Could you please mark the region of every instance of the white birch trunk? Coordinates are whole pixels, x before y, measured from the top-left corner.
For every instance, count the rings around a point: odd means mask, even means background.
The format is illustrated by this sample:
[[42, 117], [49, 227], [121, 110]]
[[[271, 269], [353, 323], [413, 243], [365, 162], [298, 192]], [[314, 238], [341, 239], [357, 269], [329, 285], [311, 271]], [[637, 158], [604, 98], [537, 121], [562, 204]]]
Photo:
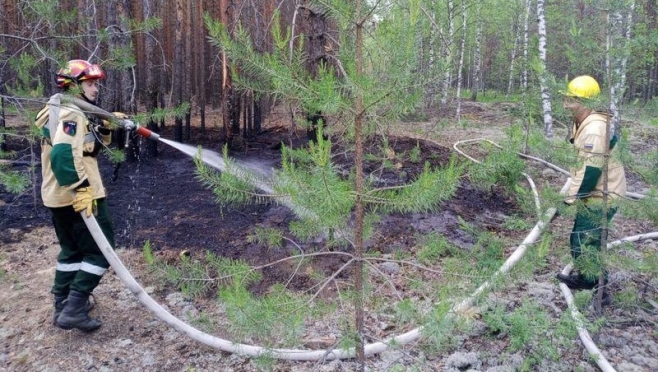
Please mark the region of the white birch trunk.
[[[427, 62], [420, 62], [422, 63], [426, 63], [424, 71], [427, 73], [432, 74], [437, 70], [437, 56], [440, 49], [436, 46], [434, 34], [436, 33], [441, 34], [440, 29], [436, 25], [435, 12], [431, 12], [428, 16], [431, 25], [430, 30], [430, 35], [425, 38], [421, 37], [421, 51], [427, 49]], [[434, 104], [440, 89], [438, 80], [436, 80], [427, 85], [426, 92], [425, 104], [427, 108], [431, 108]]]
[[[610, 104], [609, 109], [613, 116], [611, 120], [609, 134], [612, 136], [619, 132], [621, 121], [621, 102], [624, 96], [626, 80], [626, 69], [629, 51], [628, 51], [632, 28], [632, 17], [635, 5], [635, 1], [630, 1], [629, 8], [626, 17], [626, 25], [624, 25], [624, 17], [622, 9], [617, 9], [608, 17], [609, 27], [609, 34], [607, 38], [607, 61], [610, 79]], [[616, 47], [620, 49], [613, 50]]]
[[509, 70], [508, 86], [507, 87], [506, 96], [510, 95], [513, 87], [515, 62], [517, 57], [517, 53], [518, 47], [520, 43], [520, 27], [518, 27], [518, 18], [517, 16], [513, 23], [512, 27], [512, 31], [514, 34], [514, 43], [511, 55]]
[[472, 99], [474, 102], [477, 98], [477, 95], [480, 89], [481, 80], [481, 76], [482, 70], [481, 71], [482, 57], [482, 30], [481, 7], [481, 1], [478, 1], [476, 8], [476, 31], [475, 40], [474, 63], [474, 68], [472, 90]]
[[529, 18], [531, 11], [531, 0], [525, 0], [525, 13], [524, 26], [523, 49], [523, 61], [522, 74], [521, 85], [524, 92], [527, 91], [528, 85], [528, 67], [529, 35]]
[[448, 15], [449, 27], [448, 34], [446, 38], [446, 44], [445, 70], [442, 91], [441, 105], [444, 106], [447, 104], [448, 96], [448, 92], [450, 87], [451, 75], [452, 57], [452, 53], [454, 41], [454, 19], [453, 0], [448, 0]]
[[546, 55], [547, 51], [546, 42], [546, 29], [544, 9], [545, 0], [537, 0], [537, 7], [538, 29], [539, 43], [538, 47], [539, 53], [539, 57], [541, 66], [539, 74], [539, 78], [541, 94], [544, 126], [544, 134], [548, 139], [552, 139], [554, 135], [553, 130], [552, 108], [551, 106], [550, 95], [546, 75]]
[[467, 13], [465, 1], [467, 0], [462, 0], [462, 38], [460, 48], [460, 56], [458, 65], [457, 86], [456, 96], [457, 100], [456, 118], [458, 123], [460, 122], [461, 118], [461, 89], [463, 77], [462, 74], [462, 69], [464, 62], [464, 58], [467, 34], [466, 30], [467, 22]]

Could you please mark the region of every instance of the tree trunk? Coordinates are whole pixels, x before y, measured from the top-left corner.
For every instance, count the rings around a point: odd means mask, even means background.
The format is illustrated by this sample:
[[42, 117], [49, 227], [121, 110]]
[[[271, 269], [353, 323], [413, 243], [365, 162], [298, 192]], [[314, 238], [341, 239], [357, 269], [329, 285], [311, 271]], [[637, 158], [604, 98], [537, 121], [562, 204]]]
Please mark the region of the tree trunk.
[[[5, 104], [5, 90], [6, 88], [5, 73], [7, 66], [4, 62], [0, 66], [0, 131], [4, 132], [6, 129]], [[9, 45], [10, 41], [8, 38], [0, 38], [0, 61], [6, 61], [7, 59], [6, 50], [12, 50]], [[7, 152], [7, 146], [5, 142], [5, 134], [0, 135], [0, 151]], [[8, 14], [5, 4], [6, 1], [0, 0], [0, 14]], [[2, 32], [5, 34], [10, 34], [9, 26], [9, 22], [5, 22], [2, 26]]]
[[631, 1], [627, 10], [626, 25], [624, 23], [624, 12], [620, 5], [612, 11], [608, 18], [609, 25], [608, 29], [607, 46], [607, 60], [610, 89], [610, 98], [609, 109], [612, 114], [612, 118], [610, 124], [610, 134], [611, 136], [619, 132], [621, 121], [621, 104], [625, 90], [626, 78], [626, 69], [630, 36], [632, 27], [632, 15], [634, 8], [634, 1]]
[[204, 13], [204, 0], [196, 0], [197, 7], [196, 12], [197, 21], [196, 22], [196, 29], [198, 33], [195, 37], [198, 42], [197, 48], [196, 66], [200, 66], [194, 70], [197, 71], [195, 82], [196, 81], [195, 87], [196, 91], [197, 103], [199, 108], [200, 120], [200, 132], [205, 135], [206, 129], [206, 76], [207, 66], [205, 62], [205, 51], [206, 47], [209, 43], [206, 42], [206, 29], [204, 25], [203, 15]]
[[514, 75], [515, 64], [517, 57], [517, 52], [520, 42], [520, 27], [518, 27], [518, 17], [514, 17], [514, 20], [512, 26], [512, 32], [514, 35], [514, 42], [511, 54], [509, 66], [509, 70], [508, 83], [506, 92], [506, 96], [509, 96], [512, 92], [513, 87], [514, 83], [515, 73]]
[[[183, 28], [184, 6], [187, 1], [181, 0], [177, 0], [175, 12], [176, 12], [176, 21], [174, 47], [174, 66], [173, 87], [174, 103], [176, 107], [180, 107], [183, 101], [183, 91], [184, 87], [183, 64]], [[182, 142], [183, 138], [183, 118], [181, 115], [177, 115], [175, 121], [174, 139], [177, 141]]]
[[454, 40], [454, 17], [453, 0], [448, 0], [448, 16], [449, 26], [447, 38], [446, 43], [447, 43], [446, 48], [445, 67], [442, 91], [441, 105], [445, 106], [447, 103], [451, 80], [452, 53]]
[[182, 62], [183, 68], [182, 76], [184, 75], [181, 82], [183, 85], [182, 90], [181, 104], [185, 101], [189, 102], [188, 110], [185, 114], [185, 118], [183, 135], [183, 139], [186, 143], [190, 141], [191, 131], [191, 112], [193, 103], [191, 99], [193, 95], [192, 88], [193, 77], [197, 73], [197, 69], [193, 64], [192, 47], [194, 43], [194, 39], [192, 37], [192, 30], [191, 25], [193, 20], [192, 13], [191, 1], [185, 1], [184, 4], [182, 21], [183, 29], [183, 36], [186, 42], [183, 42], [183, 58]]
[[466, 44], [466, 40], [467, 34], [466, 30], [467, 22], [467, 12], [466, 7], [465, 0], [462, 0], [462, 36], [460, 46], [460, 54], [457, 71], [457, 84], [456, 97], [457, 101], [456, 116], [457, 123], [461, 123], [461, 98], [462, 74], [462, 70], [464, 62], [464, 56]]
[[550, 95], [547, 78], [546, 59], [547, 48], [546, 47], [546, 28], [544, 10], [544, 0], [538, 0], [537, 3], [538, 30], [539, 42], [539, 56], [541, 67], [539, 74], [540, 87], [542, 102], [544, 126], [544, 134], [547, 139], [552, 139], [554, 135], [553, 130], [552, 107], [551, 106]]
[[476, 7], [476, 27], [475, 44], [474, 67], [473, 80], [471, 100], [476, 101], [479, 90], [480, 90], [482, 70], [482, 28], [481, 7], [481, 3], [482, 2], [478, 1]]
[[[160, 80], [158, 77], [161, 71], [157, 66], [161, 66], [162, 64], [155, 40], [151, 37], [147, 37], [141, 35], [137, 38], [143, 46], [143, 50], [137, 51], [138, 65], [143, 66], [143, 72], [144, 90], [143, 96], [147, 113], [153, 114], [158, 106], [158, 98], [160, 90]], [[136, 14], [143, 20], [153, 16], [152, 11], [154, 6], [153, 2], [158, 0], [145, 0], [141, 2], [135, 2], [143, 5]], [[158, 141], [146, 141], [146, 152], [148, 157], [156, 157], [158, 153], [157, 149]], [[159, 132], [157, 122], [150, 116], [147, 123], [147, 128], [155, 133]], [[140, 61], [140, 56], [144, 59]]]
[[528, 57], [529, 51], [529, 19], [531, 11], [531, 0], [525, 0], [525, 10], [524, 25], [523, 48], [523, 59], [522, 74], [521, 85], [525, 95], [528, 88], [528, 73], [529, 61]]
[[[364, 260], [364, 243], [363, 239], [364, 219], [364, 204], [362, 200], [365, 184], [364, 180], [363, 159], [364, 154], [363, 123], [364, 108], [362, 91], [358, 89], [355, 99], [355, 170], [356, 201], [355, 206], [355, 251], [354, 282], [356, 295], [354, 299], [355, 313], [355, 329], [357, 334], [356, 345], [356, 354], [360, 371], [365, 371], [365, 342], [364, 338], [365, 326], [364, 295]], [[363, 22], [361, 12], [361, 0], [356, 0], [356, 8], [355, 17], [356, 23], [356, 75], [358, 79], [363, 73]]]

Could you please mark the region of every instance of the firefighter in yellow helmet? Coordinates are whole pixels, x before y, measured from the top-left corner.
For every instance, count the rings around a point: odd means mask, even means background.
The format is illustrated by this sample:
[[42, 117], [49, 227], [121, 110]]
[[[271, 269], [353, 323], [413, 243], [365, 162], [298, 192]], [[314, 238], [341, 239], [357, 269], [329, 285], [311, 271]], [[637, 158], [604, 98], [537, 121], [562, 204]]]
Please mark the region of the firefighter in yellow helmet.
[[[611, 151], [608, 164], [607, 189], [611, 202], [626, 195], [626, 182], [624, 168], [616, 159], [618, 136], [606, 137], [607, 128], [610, 117], [608, 113], [596, 111], [587, 105], [600, 94], [601, 90], [597, 81], [591, 76], [583, 75], [575, 78], [569, 82], [563, 103], [564, 108], [572, 113], [573, 121], [570, 141], [574, 146], [579, 158], [578, 166], [571, 169], [571, 185], [565, 202], [570, 205], [577, 204], [577, 212], [570, 238], [571, 254], [575, 262], [576, 270], [568, 275], [558, 274], [556, 278], [572, 289], [595, 289], [595, 295], [599, 289], [603, 289], [603, 305], [609, 305], [612, 299], [605, 287], [598, 289], [598, 279], [602, 269], [594, 257], [600, 252], [601, 224], [603, 217], [602, 199], [605, 187], [603, 175], [604, 157], [607, 146]], [[618, 209], [612, 204], [606, 216], [609, 222]], [[603, 273], [607, 284], [607, 273]]]
[[112, 133], [99, 118], [87, 114], [65, 97], [71, 95], [96, 105], [99, 92], [99, 82], [105, 78], [105, 73], [99, 65], [82, 60], [72, 60], [56, 73], [56, 82], [62, 93], [52, 96], [48, 103], [37, 115], [35, 124], [42, 130], [42, 178], [41, 193], [44, 205], [50, 209], [55, 230], [61, 249], [57, 259], [54, 284], [50, 292], [54, 294], [54, 310], [53, 322], [56, 326], [66, 329], [76, 328], [88, 332], [98, 329], [101, 325], [100, 321], [89, 317], [89, 311], [93, 305], [89, 300], [89, 296], [98, 284], [109, 265], [86, 226], [80, 212], [89, 216], [93, 213], [108, 241], [114, 248], [114, 231], [105, 200], [106, 195], [97, 161], [97, 155], [102, 147], [109, 145]]

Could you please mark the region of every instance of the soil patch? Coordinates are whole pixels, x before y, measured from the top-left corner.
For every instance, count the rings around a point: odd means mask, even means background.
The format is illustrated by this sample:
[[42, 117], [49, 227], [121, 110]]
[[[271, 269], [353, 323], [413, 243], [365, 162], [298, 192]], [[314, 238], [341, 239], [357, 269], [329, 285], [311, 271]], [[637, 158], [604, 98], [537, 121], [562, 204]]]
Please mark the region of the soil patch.
[[[149, 157], [141, 150], [138, 161], [124, 163], [117, 169], [102, 156], [99, 158], [108, 196], [108, 201], [115, 228], [117, 248], [140, 249], [148, 240], [154, 251], [179, 251], [204, 252], [208, 250], [222, 257], [243, 260], [254, 266], [273, 262], [290, 255], [289, 249], [273, 249], [248, 240], [256, 227], [276, 227], [284, 229], [296, 217], [287, 207], [272, 203], [238, 206], [218, 206], [212, 192], [195, 177], [196, 169], [192, 157], [160, 142], [157, 157]], [[453, 200], [444, 203], [440, 211], [412, 216], [396, 214], [386, 217], [378, 224], [376, 233], [367, 244], [370, 251], [386, 253], [411, 250], [417, 243], [417, 238], [435, 232], [445, 234], [456, 246], [467, 247], [473, 242], [459, 226], [457, 216], [481, 228], [500, 231], [499, 219], [516, 212], [516, 206], [499, 193], [489, 193], [476, 190], [463, 180]], [[366, 144], [366, 156], [365, 173], [373, 177], [380, 186], [391, 186], [409, 182], [419, 175], [427, 163], [431, 167], [442, 167], [450, 160], [451, 150], [430, 141], [400, 137], [389, 137], [386, 145], [374, 138]], [[275, 167], [280, 163], [280, 143], [298, 147], [306, 145], [307, 139], [303, 134], [293, 133], [281, 127], [274, 127], [263, 131], [249, 140], [245, 151], [233, 152], [229, 156], [247, 163]], [[1, 222], [4, 228], [17, 229], [25, 233], [36, 227], [50, 225], [49, 212], [42, 205], [37, 191], [16, 197], [4, 192], [2, 196], [4, 213]], [[263, 270], [262, 282], [254, 287], [255, 292], [266, 291], [272, 284], [296, 277], [291, 286], [301, 289], [312, 282], [302, 274], [295, 275], [286, 264]], [[221, 153], [223, 142], [218, 131], [209, 129], [204, 136], [197, 130], [188, 143]], [[335, 162], [347, 172], [354, 159], [353, 150], [334, 147]], [[344, 264], [343, 260], [328, 261], [324, 258], [316, 260], [316, 268], [328, 275]], [[25, 152], [25, 143], [10, 143], [10, 149]], [[20, 234], [0, 236], [0, 242], [6, 243], [11, 239], [20, 239]], [[169, 127], [161, 135], [166, 138], [172, 138], [174, 132]], [[311, 243], [310, 251], [324, 248]], [[39, 148], [35, 145], [31, 150], [38, 156]], [[40, 167], [35, 172], [40, 185]], [[434, 223], [419, 223], [420, 219]]]

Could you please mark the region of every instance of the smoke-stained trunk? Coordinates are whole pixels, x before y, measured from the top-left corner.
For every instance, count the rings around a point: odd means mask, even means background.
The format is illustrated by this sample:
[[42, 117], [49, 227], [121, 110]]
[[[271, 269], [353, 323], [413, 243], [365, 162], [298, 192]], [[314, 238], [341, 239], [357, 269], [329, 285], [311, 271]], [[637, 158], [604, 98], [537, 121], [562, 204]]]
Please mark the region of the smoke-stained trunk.
[[[172, 88], [175, 106], [180, 107], [183, 101], [183, 90], [184, 86], [183, 65], [183, 23], [185, 0], [177, 0], [176, 3], [175, 13], [176, 17], [175, 19], [174, 56], [174, 72], [172, 84], [173, 84]], [[174, 139], [177, 141], [182, 142], [183, 138], [183, 119], [182, 115], [177, 115], [175, 119], [175, 124]]]

